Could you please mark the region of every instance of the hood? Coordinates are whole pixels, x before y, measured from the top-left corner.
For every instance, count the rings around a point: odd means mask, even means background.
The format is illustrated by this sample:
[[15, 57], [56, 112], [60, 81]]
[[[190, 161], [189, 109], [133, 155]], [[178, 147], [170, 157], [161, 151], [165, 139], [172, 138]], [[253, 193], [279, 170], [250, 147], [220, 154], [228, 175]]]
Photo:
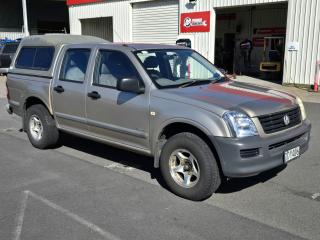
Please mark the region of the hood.
[[158, 93], [162, 92], [161, 97], [197, 106], [213, 112], [219, 115], [223, 115], [227, 111], [233, 110], [246, 112], [250, 117], [254, 117], [286, 110], [295, 106], [295, 98], [293, 95], [264, 87], [244, 83], [229, 81], [217, 83], [191, 87], [160, 90]]

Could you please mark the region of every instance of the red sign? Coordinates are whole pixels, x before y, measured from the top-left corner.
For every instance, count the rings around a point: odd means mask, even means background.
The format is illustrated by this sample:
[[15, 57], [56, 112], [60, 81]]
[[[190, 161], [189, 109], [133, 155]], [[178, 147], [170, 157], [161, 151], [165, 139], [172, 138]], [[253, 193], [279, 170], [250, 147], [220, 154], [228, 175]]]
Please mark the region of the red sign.
[[209, 10], [205, 12], [196, 12], [186, 13], [182, 13], [180, 19], [180, 31], [181, 33], [200, 32], [209, 32], [210, 30], [210, 18], [211, 14]]
[[286, 34], [286, 28], [282, 27], [274, 27], [270, 28], [263, 28], [255, 29], [255, 34], [259, 34], [263, 35], [270, 34]]
[[253, 46], [256, 47], [263, 47], [264, 45], [264, 37], [254, 37], [253, 40]]
[[100, 2], [104, 0], [67, 0], [67, 5], [77, 5], [91, 3]]

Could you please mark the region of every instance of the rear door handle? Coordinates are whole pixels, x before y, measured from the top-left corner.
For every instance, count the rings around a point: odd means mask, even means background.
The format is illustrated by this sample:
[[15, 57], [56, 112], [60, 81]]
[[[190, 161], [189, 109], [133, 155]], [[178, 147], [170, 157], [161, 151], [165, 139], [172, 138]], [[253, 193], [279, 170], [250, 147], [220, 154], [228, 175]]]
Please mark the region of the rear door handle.
[[58, 93], [63, 93], [65, 91], [63, 87], [61, 86], [56, 86], [55, 88], [54, 86], [54, 91], [56, 91]]
[[100, 99], [101, 97], [101, 96], [98, 92], [94, 91], [89, 93], [88, 92], [88, 97], [92, 98], [93, 99]]

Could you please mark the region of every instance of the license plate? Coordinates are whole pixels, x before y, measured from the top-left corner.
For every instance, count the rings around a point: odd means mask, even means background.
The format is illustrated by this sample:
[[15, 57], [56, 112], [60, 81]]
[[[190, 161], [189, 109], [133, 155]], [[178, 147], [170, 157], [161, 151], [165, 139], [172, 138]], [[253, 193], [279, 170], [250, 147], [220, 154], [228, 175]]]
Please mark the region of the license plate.
[[284, 156], [284, 162], [287, 163], [290, 161], [291, 161], [299, 157], [300, 155], [300, 146], [297, 147], [292, 149], [291, 149], [287, 151], [285, 151]]

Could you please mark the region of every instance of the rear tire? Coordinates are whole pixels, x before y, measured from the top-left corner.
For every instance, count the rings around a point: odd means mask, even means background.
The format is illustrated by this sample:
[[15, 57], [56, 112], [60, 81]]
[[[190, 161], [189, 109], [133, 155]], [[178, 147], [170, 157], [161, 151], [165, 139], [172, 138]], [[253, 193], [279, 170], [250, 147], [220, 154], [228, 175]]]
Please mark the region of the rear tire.
[[163, 177], [168, 187], [174, 194], [187, 199], [195, 201], [201, 201], [208, 198], [217, 190], [221, 183], [220, 172], [215, 158], [210, 148], [201, 138], [194, 134], [190, 133], [180, 133], [170, 138], [164, 145], [160, 159], [160, 169]]
[[47, 109], [43, 105], [39, 104], [34, 105], [27, 109], [25, 122], [26, 130], [29, 139], [32, 145], [37, 148], [42, 149], [47, 149], [56, 146], [59, 139], [59, 132], [56, 126], [55, 122], [53, 118]]

